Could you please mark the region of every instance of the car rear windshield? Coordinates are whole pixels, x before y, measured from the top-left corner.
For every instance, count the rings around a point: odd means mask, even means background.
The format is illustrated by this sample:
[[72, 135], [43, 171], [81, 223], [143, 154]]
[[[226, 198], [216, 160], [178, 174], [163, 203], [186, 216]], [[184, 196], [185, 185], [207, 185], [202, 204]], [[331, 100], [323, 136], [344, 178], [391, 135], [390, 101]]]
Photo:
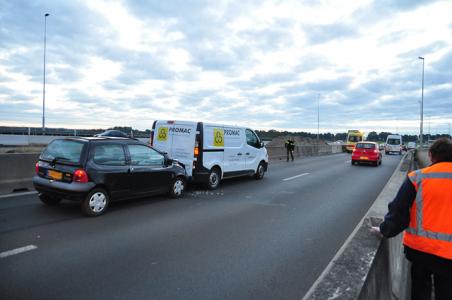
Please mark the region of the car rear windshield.
[[79, 164], [81, 155], [84, 144], [83, 142], [74, 141], [70, 140], [54, 140], [49, 144], [43, 152], [41, 156], [42, 160], [59, 162], [62, 163]]
[[375, 144], [367, 143], [358, 143], [357, 145], [356, 143], [356, 148], [367, 149], [375, 149]]
[[388, 139], [387, 144], [395, 145], [399, 145], [400, 143], [400, 139]]

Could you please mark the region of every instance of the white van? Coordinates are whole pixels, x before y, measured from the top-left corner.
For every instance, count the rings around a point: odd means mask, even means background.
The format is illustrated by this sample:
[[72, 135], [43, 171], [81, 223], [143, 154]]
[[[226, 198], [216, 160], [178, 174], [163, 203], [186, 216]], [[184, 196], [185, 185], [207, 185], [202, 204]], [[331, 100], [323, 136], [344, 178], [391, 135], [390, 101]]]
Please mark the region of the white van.
[[388, 135], [387, 138], [385, 146], [385, 153], [388, 154], [392, 152], [397, 152], [400, 156], [402, 153], [402, 136], [397, 134], [393, 135]]
[[150, 141], [151, 145], [157, 149], [164, 152], [185, 165], [187, 174], [193, 181], [206, 183], [209, 189], [217, 188], [221, 179], [225, 178], [248, 175], [254, 175], [258, 180], [263, 178], [268, 166], [268, 156], [266, 148], [254, 131], [247, 128], [227, 125], [209, 124], [201, 122], [157, 120], [153, 123]]

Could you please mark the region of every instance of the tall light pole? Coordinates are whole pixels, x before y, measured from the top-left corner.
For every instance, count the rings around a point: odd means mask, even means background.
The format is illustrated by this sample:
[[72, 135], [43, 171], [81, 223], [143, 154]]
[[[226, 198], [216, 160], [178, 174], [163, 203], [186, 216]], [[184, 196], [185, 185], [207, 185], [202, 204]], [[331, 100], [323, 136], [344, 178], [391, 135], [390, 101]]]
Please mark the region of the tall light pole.
[[424, 57], [420, 57], [418, 58], [422, 60], [422, 88], [421, 101], [420, 120], [420, 137], [419, 139], [421, 148], [422, 148], [423, 142], [423, 106], [424, 88], [424, 65], [425, 61]]
[[317, 101], [317, 145], [319, 145], [319, 115], [320, 117], [319, 108], [319, 102], [320, 94], [318, 94]]
[[42, 131], [44, 135], [45, 133], [45, 85], [46, 65], [46, 20], [49, 15], [49, 13], [46, 13], [44, 16], [45, 25], [44, 28], [44, 47], [43, 66], [43, 104], [42, 123]]

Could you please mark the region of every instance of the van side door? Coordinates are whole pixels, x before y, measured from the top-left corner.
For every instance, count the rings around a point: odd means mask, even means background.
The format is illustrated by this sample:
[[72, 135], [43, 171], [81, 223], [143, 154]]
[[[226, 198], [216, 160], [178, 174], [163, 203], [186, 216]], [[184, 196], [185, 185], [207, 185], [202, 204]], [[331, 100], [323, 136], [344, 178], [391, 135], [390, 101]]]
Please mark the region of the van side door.
[[229, 127], [223, 127], [224, 135], [224, 172], [235, 172], [242, 171], [246, 169], [246, 145], [245, 132], [243, 128]]
[[261, 155], [260, 154], [262, 151], [261, 146], [261, 142], [257, 135], [251, 129], [247, 129], [245, 130], [246, 134], [246, 150], [245, 154], [246, 162], [246, 169], [251, 170], [256, 170], [259, 163], [261, 159]]

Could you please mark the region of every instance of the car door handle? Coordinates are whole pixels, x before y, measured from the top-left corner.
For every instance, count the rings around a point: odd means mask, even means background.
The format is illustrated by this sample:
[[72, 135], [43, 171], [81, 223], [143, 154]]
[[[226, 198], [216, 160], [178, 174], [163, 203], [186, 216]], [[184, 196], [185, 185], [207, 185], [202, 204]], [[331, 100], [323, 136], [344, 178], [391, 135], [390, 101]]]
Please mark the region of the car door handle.
[[243, 154], [241, 153], [236, 154], [239, 156], [240, 156]]
[[246, 153], [246, 155], [250, 155], [250, 153]]

